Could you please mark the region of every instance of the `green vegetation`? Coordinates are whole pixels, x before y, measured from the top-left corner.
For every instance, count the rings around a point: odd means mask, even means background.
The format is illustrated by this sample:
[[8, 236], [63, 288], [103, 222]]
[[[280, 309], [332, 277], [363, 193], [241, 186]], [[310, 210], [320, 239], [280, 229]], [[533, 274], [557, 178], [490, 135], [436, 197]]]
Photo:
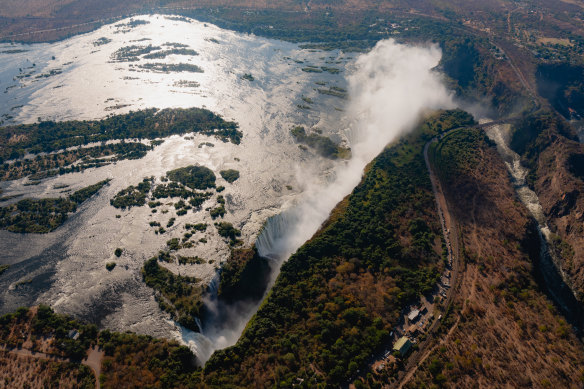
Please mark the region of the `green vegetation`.
[[69, 199], [77, 204], [81, 204], [88, 199], [98, 192], [103, 186], [107, 185], [112, 180], [106, 179], [95, 184], [79, 190], [70, 195]]
[[167, 246], [170, 251], [176, 251], [180, 249], [180, 243], [178, 238], [173, 238], [168, 241], [167, 242]]
[[108, 271], [112, 271], [116, 266], [116, 263], [114, 262], [110, 262], [106, 263], [106, 268]]
[[164, 59], [170, 55], [178, 55], [195, 56], [199, 54], [195, 50], [184, 48], [172, 48], [174, 49], [164, 50], [147, 54], [142, 57], [145, 59]]
[[196, 387], [200, 380], [200, 370], [195, 367], [195, 358], [188, 348], [175, 342], [129, 333], [117, 333], [106, 330], [99, 332], [95, 325], [82, 323], [68, 316], [55, 314], [50, 307], [42, 305], [35, 309], [20, 308], [14, 313], [0, 316], [0, 345], [10, 348], [23, 347], [26, 340], [32, 344], [30, 350], [71, 358], [73, 362], [67, 363], [39, 360], [43, 374], [47, 373], [50, 380], [43, 383], [51, 387], [61, 387], [65, 382], [74, 383], [74, 387], [87, 389], [96, 387], [94, 375], [88, 367], [80, 364], [81, 360], [86, 357], [86, 351], [96, 343], [106, 353], [101, 363], [100, 386], [105, 388], [128, 387]]
[[315, 66], [308, 66], [300, 69], [304, 72], [311, 73], [322, 73], [323, 71], [323, 70]]
[[177, 256], [178, 263], [181, 265], [190, 264], [203, 264], [207, 262], [203, 259], [197, 256], [193, 257], [188, 257], [180, 256], [181, 255]]
[[194, 234], [195, 233], [198, 231], [202, 232], [206, 231], [208, 225], [205, 223], [198, 223], [193, 225], [188, 223], [184, 226], [186, 230], [192, 229]]
[[0, 275], [1, 275], [6, 271], [9, 269], [10, 265], [0, 265]]
[[131, 208], [134, 206], [143, 206], [146, 202], [147, 196], [150, 191], [152, 186], [153, 178], [145, 178], [137, 187], [133, 186], [130, 186], [122, 190], [115, 195], [113, 199], [110, 200], [110, 203], [113, 207], [122, 209]]
[[158, 258], [154, 257], [147, 261], [142, 269], [143, 279], [146, 284], [157, 292], [156, 298], [161, 309], [171, 314], [172, 318], [185, 327], [195, 331], [201, 331], [193, 318], [199, 317], [202, 304], [202, 292], [201, 287], [196, 284], [197, 280], [193, 277], [188, 277], [176, 275], [158, 264]]
[[140, 60], [140, 56], [148, 54], [154, 51], [161, 50], [161, 47], [149, 45], [145, 46], [132, 45], [130, 46], [122, 47], [112, 54], [111, 59], [114, 62], [134, 62]]
[[234, 246], [242, 243], [240, 239], [236, 239], [241, 236], [241, 231], [235, 228], [231, 223], [225, 222], [215, 223], [215, 227], [216, 227], [219, 235], [224, 238], [228, 239], [231, 246]]
[[137, 66], [141, 69], [148, 70], [153, 72], [170, 74], [171, 73], [185, 72], [196, 73], [202, 73], [205, 71], [200, 67], [193, 64], [184, 63], [176, 64], [154, 63], [148, 63]]
[[250, 81], [254, 81], [255, 79], [252, 74], [248, 73], [245, 73], [242, 77], [242, 79]]
[[220, 171], [220, 175], [230, 184], [236, 181], [240, 176], [239, 171], [232, 169], [227, 169], [229, 170], [224, 170]]
[[341, 70], [337, 68], [333, 67], [331, 67], [321, 66], [321, 69], [326, 72], [333, 74], [339, 74]]
[[43, 383], [49, 387], [59, 387], [66, 383], [73, 383], [74, 387], [87, 389], [96, 387], [94, 375], [88, 367], [80, 364], [90, 347], [97, 345], [106, 353], [101, 363], [100, 386], [105, 388], [128, 387], [174, 387], [179, 388], [196, 387], [200, 380], [200, 370], [195, 367], [195, 358], [188, 348], [175, 342], [129, 333], [117, 333], [106, 330], [99, 332], [96, 325], [82, 323], [70, 317], [56, 314], [47, 306], [41, 305], [37, 308], [20, 308], [15, 312], [0, 317], [0, 345], [10, 348], [23, 347], [26, 341], [32, 344], [30, 350], [71, 358], [73, 362], [67, 363], [39, 360], [44, 373], [48, 373], [50, 380]]
[[[86, 350], [93, 344], [95, 344], [97, 336], [97, 326], [91, 324], [87, 325], [77, 322], [69, 317], [55, 314], [49, 306], [39, 305], [37, 312], [31, 319], [32, 313], [26, 308], [19, 308], [15, 313], [5, 315], [0, 318], [0, 341], [4, 345], [11, 348], [23, 345], [23, 339], [17, 335], [18, 331], [15, 333], [10, 330], [16, 327], [20, 327], [24, 329], [29, 326], [30, 335], [34, 335], [38, 338], [43, 336], [51, 334], [54, 339], [51, 343], [51, 349], [52, 353], [70, 358], [74, 360], [80, 360], [86, 356]], [[71, 331], [76, 331], [80, 335], [75, 339], [69, 335]]]
[[435, 164], [439, 172], [449, 172], [444, 176], [440, 177], [443, 182], [451, 183], [454, 179], [454, 172], [461, 174], [465, 172], [460, 172], [461, 167], [467, 171], [471, 171], [476, 168], [478, 161], [476, 152], [483, 143], [494, 147], [494, 143], [480, 130], [472, 131], [463, 128], [459, 130], [453, 131], [444, 136], [440, 142], [432, 144], [429, 151], [436, 156]]
[[192, 189], [198, 189], [202, 190], [215, 187], [215, 175], [212, 170], [203, 166], [195, 166], [191, 165], [186, 167], [177, 169], [167, 172], [167, 176], [171, 181], [178, 182]]
[[132, 19], [127, 23], [119, 23], [115, 25], [115, 27], [120, 28], [133, 28], [141, 25], [145, 25], [150, 24], [150, 22], [146, 20], [136, 19]]
[[350, 158], [350, 149], [342, 147], [337, 145], [329, 138], [316, 133], [307, 134], [303, 126], [296, 126], [290, 132], [297, 142], [304, 144], [316, 150], [318, 154], [324, 157], [333, 159], [340, 158]]
[[176, 218], [172, 217], [168, 220], [166, 227], [167, 228], [169, 228], [173, 226], [176, 220]]
[[133, 142], [125, 142], [123, 141], [119, 143], [102, 145], [94, 147], [84, 147], [73, 150], [67, 150], [52, 154], [44, 155], [38, 155], [34, 158], [30, 159], [19, 160], [9, 163], [4, 163], [0, 165], [0, 180], [13, 180], [28, 176], [32, 179], [41, 179], [52, 176], [84, 171], [85, 169], [103, 166], [119, 161], [127, 159], [139, 159], [145, 156], [153, 147], [141, 143]]
[[335, 87], [330, 87], [329, 89], [319, 88], [317, 89], [318, 93], [326, 95], [328, 95], [345, 99], [347, 98], [347, 92], [343, 88]]
[[196, 132], [211, 136], [216, 136], [222, 140], [238, 144], [242, 136], [236, 123], [224, 121], [221, 117], [205, 109], [191, 108], [187, 109], [149, 109], [121, 115], [116, 115], [97, 121], [72, 121], [62, 122], [44, 121], [39, 123], [10, 126], [0, 128], [0, 162], [10, 159], [17, 159], [29, 154], [49, 153], [65, 149], [70, 147], [111, 140], [120, 140], [133, 138], [144, 139], [153, 139], [192, 132]]
[[[197, 166], [189, 166], [167, 172], [167, 176], [162, 179], [162, 181], [172, 180], [167, 184], [160, 184], [153, 187], [154, 178], [145, 178], [137, 187], [131, 186], [119, 192], [110, 202], [112, 206], [123, 209], [135, 206], [144, 206], [147, 202], [149, 207], [153, 209], [163, 204], [159, 201], [154, 201], [154, 199], [171, 198], [177, 197], [181, 198], [174, 206], [177, 210], [177, 216], [185, 215], [190, 208], [198, 208], [213, 194], [209, 192], [197, 192], [193, 189], [205, 189], [215, 187], [215, 175], [211, 170], [205, 167]], [[152, 200], [149, 201], [149, 196], [151, 192]], [[183, 199], [188, 201], [189, 206]]]
[[219, 207], [214, 208], [210, 210], [210, 214], [212, 218], [212, 219], [216, 219], [217, 217], [221, 217], [223, 218], [226, 212], [224, 205], [221, 204]]
[[116, 248], [114, 252], [114, 253], [116, 257], [120, 257], [122, 254], [123, 253], [123, 249], [121, 248]]
[[[211, 196], [211, 194], [207, 192], [205, 193], [195, 192], [187, 188], [183, 185], [175, 182], [172, 182], [168, 184], [161, 184], [156, 186], [152, 192], [152, 197], [156, 199], [168, 198], [172, 198], [179, 197], [185, 199], [191, 199], [196, 203], [200, 203], [199, 206], [205, 200]], [[198, 206], [199, 205], [191, 204], [194, 206]], [[158, 201], [153, 203], [158, 204]]]
[[267, 259], [260, 257], [255, 247], [250, 249], [233, 249], [229, 258], [225, 264], [221, 268], [218, 294], [219, 298], [229, 302], [240, 300], [248, 299], [256, 301], [262, 298], [266, 289], [271, 270]]
[[108, 38], [104, 37], [102, 37], [93, 42], [93, 45], [97, 47], [100, 46], [105, 45], [111, 42], [112, 40]]
[[64, 223], [70, 214], [76, 211], [78, 206], [95, 194], [104, 186], [108, 184], [110, 180], [105, 180], [77, 191], [66, 198], [30, 199], [25, 199], [21, 200], [15, 204], [0, 208], [0, 229], [4, 229], [12, 232], [21, 233], [47, 233], [53, 231]]
[[199, 380], [198, 372], [195, 368], [195, 359], [188, 347], [179, 345], [177, 342], [158, 339], [147, 336], [128, 333], [116, 333], [105, 330], [100, 333], [99, 342], [100, 347], [105, 351], [105, 356], [102, 362], [102, 375], [100, 381], [101, 386], [105, 388], [137, 387], [146, 388], [181, 388], [194, 387]]
[[412, 134], [386, 149], [370, 164], [362, 181], [348, 198], [338, 205], [320, 231], [284, 264], [273, 288], [235, 346], [216, 352], [205, 366], [205, 381], [211, 385], [228, 385], [290, 386], [300, 378], [315, 385], [320, 381], [334, 387], [344, 384], [367, 365], [370, 356], [387, 346], [389, 332], [397, 322], [401, 311], [407, 304], [432, 289], [439, 278], [443, 265], [440, 247], [440, 225], [436, 215], [434, 198], [423, 155], [424, 144], [438, 133], [473, 122], [472, 117], [459, 111], [450, 111], [437, 114], [429, 118]]

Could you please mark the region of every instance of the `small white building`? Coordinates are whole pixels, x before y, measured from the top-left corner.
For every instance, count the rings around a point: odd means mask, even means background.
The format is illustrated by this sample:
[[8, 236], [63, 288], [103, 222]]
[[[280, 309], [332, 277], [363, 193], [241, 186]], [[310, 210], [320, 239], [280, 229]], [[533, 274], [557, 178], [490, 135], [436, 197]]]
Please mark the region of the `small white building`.
[[414, 322], [418, 319], [420, 315], [420, 311], [417, 309], [413, 309], [408, 315], [408, 319], [410, 322]]

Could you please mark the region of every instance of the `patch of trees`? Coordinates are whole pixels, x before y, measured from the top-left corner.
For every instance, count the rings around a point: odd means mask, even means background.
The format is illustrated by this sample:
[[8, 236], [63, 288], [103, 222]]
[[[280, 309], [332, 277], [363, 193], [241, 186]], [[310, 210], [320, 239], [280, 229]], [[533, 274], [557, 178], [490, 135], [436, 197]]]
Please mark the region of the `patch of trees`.
[[210, 214], [213, 220], [219, 217], [223, 218], [226, 212], [226, 210], [223, 204], [222, 204], [217, 207], [210, 210]]
[[240, 175], [239, 171], [232, 169], [226, 169], [228, 170], [224, 170], [220, 171], [220, 174], [227, 182], [232, 183], [236, 181], [240, 176]]
[[147, 64], [138, 65], [139, 68], [159, 73], [175, 73], [182, 72], [199, 73], [203, 73], [204, 71], [200, 66], [192, 64], [186, 63], [173, 64], [159, 63], [145, 63]]
[[322, 94], [336, 97], [340, 98], [345, 99], [347, 98], [347, 94], [346, 90], [343, 89], [338, 87], [331, 87], [327, 89], [321, 88], [317, 89], [318, 93]]
[[105, 330], [100, 333], [99, 344], [106, 354], [102, 362], [102, 370], [101, 385], [106, 388], [127, 387], [139, 387], [148, 388], [161, 387], [167, 388], [174, 387], [179, 388], [195, 387], [200, 380], [199, 376], [200, 372], [195, 368], [195, 357], [187, 346], [182, 346], [175, 341], [169, 341], [161, 339], [157, 339], [147, 336], [128, 333], [118, 333]]
[[[177, 216], [185, 215], [191, 208], [199, 209], [205, 201], [212, 196], [212, 192], [199, 192], [194, 189], [205, 189], [214, 187], [216, 178], [213, 172], [209, 168], [198, 166], [187, 166], [187, 167], [176, 169], [168, 172], [162, 181], [171, 181], [167, 183], [155, 185], [153, 185], [154, 178], [146, 178], [137, 186], [130, 186], [118, 192], [114, 198], [110, 200], [110, 204], [115, 207], [125, 209], [134, 206], [144, 206], [147, 202], [149, 207], [153, 209], [152, 212], [156, 212], [156, 208], [163, 204], [159, 200], [165, 198], [181, 198], [178, 202], [174, 204]], [[174, 224], [175, 218], [171, 218], [172, 222], [167, 225], [167, 228]], [[160, 227], [160, 223], [155, 222], [150, 225]], [[164, 228], [159, 228], [157, 233], [164, 233]], [[226, 212], [223, 207], [223, 214]]]
[[178, 55], [195, 56], [199, 54], [193, 49], [181, 48], [174, 48], [172, 49], [164, 50], [151, 53], [147, 54], [142, 57], [145, 59], [164, 59], [170, 55]]
[[329, 138], [316, 133], [307, 134], [303, 126], [296, 126], [290, 132], [297, 142], [304, 144], [316, 150], [318, 154], [324, 157], [333, 159], [340, 158], [346, 158], [350, 156], [350, 149], [337, 145]]
[[215, 223], [215, 226], [220, 236], [228, 240], [230, 245], [233, 246], [243, 243], [237, 238], [241, 236], [241, 231], [234, 227], [231, 223], [225, 222], [221, 222], [219, 223]]
[[172, 318], [185, 327], [197, 332], [201, 331], [195, 321], [195, 317], [199, 317], [202, 306], [202, 289], [200, 285], [197, 285], [197, 278], [191, 277], [176, 275], [158, 264], [159, 258], [154, 257], [146, 261], [142, 270], [143, 279], [145, 283], [156, 291], [156, 299], [161, 309], [171, 314]]
[[216, 177], [212, 170], [203, 166], [196, 166], [192, 165], [182, 168], [180, 168], [167, 172], [167, 176], [171, 181], [178, 182], [192, 189], [198, 189], [203, 190], [209, 188], [214, 188]]
[[105, 180], [77, 191], [67, 197], [40, 199], [24, 199], [14, 204], [0, 208], [0, 229], [4, 229], [12, 232], [23, 233], [47, 233], [53, 231], [64, 223], [70, 214], [76, 211], [78, 206], [98, 192], [104, 186], [111, 180]]
[[150, 191], [152, 186], [153, 178], [146, 178], [136, 186], [130, 186], [122, 190], [115, 195], [113, 199], [110, 200], [110, 203], [113, 207], [122, 209], [131, 208], [134, 206], [142, 206], [146, 204], [147, 196]]
[[189, 108], [187, 109], [148, 109], [121, 115], [116, 115], [97, 121], [67, 121], [63, 122], [43, 121], [38, 123], [17, 125], [0, 128], [0, 162], [10, 159], [20, 158], [27, 154], [49, 153], [75, 146], [85, 145], [94, 142], [129, 139], [154, 139], [179, 134], [194, 132], [217, 137], [225, 142], [229, 141], [239, 145], [242, 135], [235, 122], [226, 121], [222, 118], [208, 110], [199, 108]]
[[[205, 380], [210, 385], [272, 385], [291, 386], [300, 378], [315, 385], [319, 383], [336, 387], [355, 380], [360, 369], [362, 375], [371, 355], [386, 348], [390, 332], [405, 306], [435, 286], [444, 266], [438, 244], [441, 231], [423, 152], [424, 144], [437, 134], [473, 121], [471, 115], [450, 111], [433, 116], [413, 133], [386, 149], [372, 162], [363, 179], [348, 198], [333, 211], [331, 218], [316, 235], [285, 262], [273, 288], [235, 346], [216, 352], [205, 366]], [[314, 369], [323, 374], [315, 376]]]
[[[135, 142], [122, 142], [120, 143], [62, 151], [57, 153], [46, 155], [39, 155], [32, 159], [19, 160], [0, 165], [0, 180], [13, 180], [28, 176], [34, 179], [41, 179], [52, 176], [65, 174], [73, 172], [80, 172], [89, 168], [103, 166], [113, 162], [128, 159], [139, 159], [145, 156], [153, 147]], [[103, 157], [108, 157], [107, 160], [97, 160]]]
[[46, 338], [50, 343], [47, 353], [72, 358], [76, 363], [60, 363], [52, 361], [39, 361], [45, 370], [50, 370], [51, 382], [44, 381], [51, 387], [57, 387], [64, 382], [75, 382], [75, 387], [88, 389], [96, 386], [94, 376], [89, 368], [80, 364], [88, 349], [97, 343], [105, 353], [101, 366], [100, 385], [105, 388], [120, 387], [198, 387], [200, 383], [200, 370], [195, 367], [195, 357], [187, 346], [182, 346], [177, 342], [129, 333], [117, 333], [106, 330], [98, 332], [97, 326], [80, 322], [68, 316], [55, 314], [50, 307], [42, 305], [36, 309], [20, 308], [14, 313], [0, 316], [0, 344], [9, 348], [21, 346], [27, 338], [34, 344], [32, 350], [41, 350], [41, 340]]
[[[55, 314], [51, 308], [41, 304], [37, 309], [36, 314], [26, 308], [19, 308], [15, 313], [5, 315], [0, 318], [0, 339], [5, 346], [10, 347], [22, 346], [23, 338], [17, 334], [23, 332], [28, 332], [38, 338], [45, 336], [49, 336], [53, 337], [50, 347], [52, 353], [73, 359], [78, 361], [82, 359], [86, 356], [86, 350], [92, 345], [96, 343], [98, 330], [96, 325], [90, 324], [84, 324], [76, 321], [70, 317]], [[20, 331], [11, 331], [15, 328], [20, 328]]]
[[263, 296], [267, 286], [271, 270], [267, 259], [260, 257], [255, 247], [250, 249], [233, 249], [229, 258], [221, 268], [218, 294], [219, 298], [232, 303], [239, 300], [250, 300], [257, 301]]

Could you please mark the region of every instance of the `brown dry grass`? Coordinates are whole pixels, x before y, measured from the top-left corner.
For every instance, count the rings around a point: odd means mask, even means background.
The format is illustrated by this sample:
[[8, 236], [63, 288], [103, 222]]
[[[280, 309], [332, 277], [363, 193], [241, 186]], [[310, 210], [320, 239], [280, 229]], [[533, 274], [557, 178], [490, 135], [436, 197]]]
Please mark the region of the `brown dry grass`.
[[509, 181], [506, 169], [493, 148], [483, 145], [476, 168], [464, 174], [457, 172], [455, 182], [446, 188], [449, 205], [458, 220], [468, 260], [463, 272], [461, 290], [455, 301], [461, 309], [459, 322], [446, 342], [438, 348], [417, 373], [410, 387], [430, 382], [434, 379], [427, 367], [435, 359], [452, 365], [443, 367], [442, 373], [447, 379], [445, 386], [455, 388], [551, 387], [574, 388], [583, 386], [584, 352], [581, 344], [564, 320], [537, 287], [532, 276], [532, 264], [521, 246], [530, 222], [524, 209], [518, 202]]
[[[76, 388], [83, 387], [81, 382], [83, 378], [88, 379], [86, 368], [78, 364], [50, 361], [38, 358], [27, 356], [22, 356], [6, 351], [0, 351], [0, 387], [5, 388]], [[91, 385], [86, 384], [85, 388], [92, 388], [94, 384], [92, 381]], [[89, 376], [94, 376], [90, 372]]]
[[557, 128], [550, 126], [540, 138], [547, 140], [543, 150], [539, 156], [537, 170], [537, 180], [535, 184], [535, 190], [539, 197], [552, 232], [560, 236], [563, 241], [567, 242], [573, 251], [573, 256], [564, 256], [561, 260], [563, 270], [568, 276], [573, 287], [579, 295], [580, 300], [584, 302], [584, 229], [582, 225], [584, 218], [584, 194], [582, 190], [584, 181], [570, 172], [568, 158], [573, 154], [584, 154], [584, 147], [576, 141], [570, 140], [558, 133]]

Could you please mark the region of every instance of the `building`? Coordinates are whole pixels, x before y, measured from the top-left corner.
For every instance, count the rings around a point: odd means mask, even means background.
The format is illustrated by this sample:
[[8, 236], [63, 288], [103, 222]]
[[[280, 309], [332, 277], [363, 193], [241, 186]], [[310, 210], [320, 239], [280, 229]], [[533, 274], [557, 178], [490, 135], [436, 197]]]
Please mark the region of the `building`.
[[418, 309], [413, 309], [408, 315], [408, 319], [410, 322], [414, 322], [419, 318], [420, 312]]
[[394, 344], [393, 349], [394, 351], [398, 351], [402, 357], [407, 355], [410, 350], [412, 346], [412, 344], [410, 340], [406, 337], [402, 337]]

